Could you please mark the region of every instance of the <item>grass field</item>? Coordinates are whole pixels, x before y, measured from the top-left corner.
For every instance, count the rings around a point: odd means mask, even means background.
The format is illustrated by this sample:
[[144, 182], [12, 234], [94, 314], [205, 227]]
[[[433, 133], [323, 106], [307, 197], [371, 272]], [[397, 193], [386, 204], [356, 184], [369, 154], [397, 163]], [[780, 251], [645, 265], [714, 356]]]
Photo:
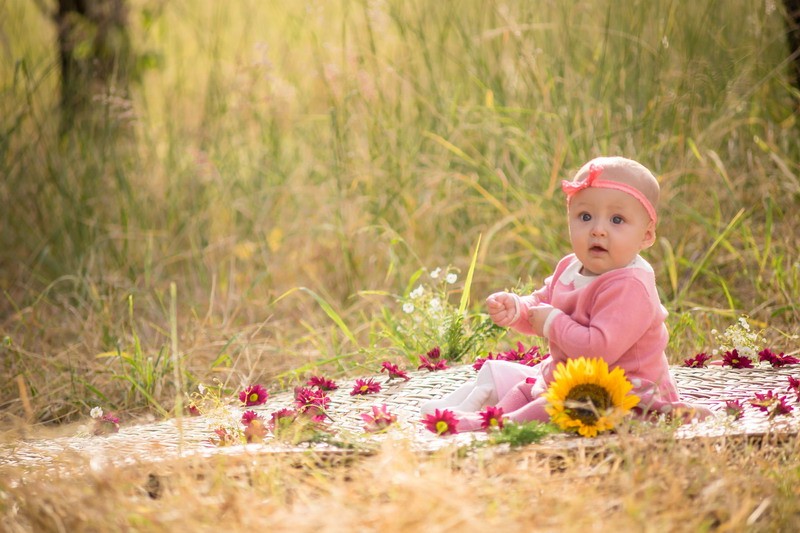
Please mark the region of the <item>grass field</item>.
[[[337, 2], [210, 2], [131, 0], [131, 32], [140, 62], [130, 93], [111, 91], [94, 99], [98, 118], [90, 126], [59, 135], [58, 72], [54, 26], [34, 1], [0, 0], [0, 359], [0, 411], [3, 439], [66, 433], [98, 404], [119, 414], [124, 424], [171, 416], [179, 397], [216, 377], [232, 393], [248, 382], [284, 389], [315, 373], [341, 378], [374, 372], [377, 362], [388, 359], [412, 366], [439, 329], [429, 321], [411, 328], [401, 303], [437, 267], [457, 273], [457, 282], [432, 286], [447, 308], [466, 311], [465, 336], [482, 320], [482, 299], [496, 289], [537, 287], [569, 246], [559, 183], [592, 157], [606, 153], [633, 157], [654, 170], [663, 186], [658, 241], [645, 257], [654, 265], [671, 332], [668, 356], [673, 364], [716, 346], [713, 334], [745, 313], [774, 350], [797, 353], [800, 311], [800, 243], [796, 235], [800, 191], [799, 92], [788, 83], [789, 59], [781, 2], [759, 0], [455, 2], [341, 0]], [[794, 530], [800, 521], [798, 443], [680, 442], [644, 437], [612, 446], [604, 460], [575, 459], [557, 467], [531, 449], [506, 455], [419, 457], [399, 448], [353, 464], [321, 467], [280, 462], [240, 466], [242, 477], [227, 476], [224, 463], [208, 465], [199, 484], [194, 471], [176, 466], [170, 490], [159, 501], [141, 497], [133, 488], [131, 470], [80, 473], [86, 465], [73, 465], [78, 479], [31, 472], [22, 487], [0, 482], [0, 524], [11, 530], [207, 530], [216, 521], [238, 532], [272, 520], [278, 529], [482, 530], [494, 526], [517, 530], [586, 530], [595, 516], [623, 530]], [[463, 360], [530, 340], [507, 334], [479, 339]]]

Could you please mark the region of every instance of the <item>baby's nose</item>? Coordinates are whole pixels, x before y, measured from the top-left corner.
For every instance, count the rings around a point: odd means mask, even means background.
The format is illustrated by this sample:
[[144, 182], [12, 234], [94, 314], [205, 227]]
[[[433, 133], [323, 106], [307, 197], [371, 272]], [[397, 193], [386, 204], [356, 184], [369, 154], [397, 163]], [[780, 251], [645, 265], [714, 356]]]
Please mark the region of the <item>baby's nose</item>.
[[598, 222], [593, 225], [592, 232], [591, 230], [593, 236], [600, 236], [605, 235], [606, 232], [605, 225], [599, 222]]

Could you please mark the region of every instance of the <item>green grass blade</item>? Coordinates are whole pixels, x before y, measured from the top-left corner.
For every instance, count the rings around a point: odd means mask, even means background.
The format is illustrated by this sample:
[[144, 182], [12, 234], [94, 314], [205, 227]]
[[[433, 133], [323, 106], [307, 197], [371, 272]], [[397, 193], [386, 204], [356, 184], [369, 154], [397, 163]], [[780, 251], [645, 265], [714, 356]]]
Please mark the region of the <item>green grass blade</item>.
[[294, 287], [277, 298], [273, 303], [273, 305], [296, 291], [300, 291], [310, 295], [316, 301], [326, 314], [339, 328], [344, 335], [355, 345], [357, 345], [357, 341], [354, 335], [340, 316], [327, 301], [312, 290], [306, 287]]
[[463, 314], [469, 303], [470, 298], [471, 286], [479, 252], [482, 235], [479, 235], [468, 271], [458, 310], [460, 314]]

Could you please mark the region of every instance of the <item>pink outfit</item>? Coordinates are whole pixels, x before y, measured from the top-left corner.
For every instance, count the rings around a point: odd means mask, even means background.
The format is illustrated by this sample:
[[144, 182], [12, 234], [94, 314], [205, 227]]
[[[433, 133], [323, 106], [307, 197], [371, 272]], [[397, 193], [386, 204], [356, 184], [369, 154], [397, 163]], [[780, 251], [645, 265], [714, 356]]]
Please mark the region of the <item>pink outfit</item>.
[[[479, 373], [477, 383], [494, 383], [492, 398], [510, 420], [520, 422], [533, 420], [548, 421], [549, 417], [545, 410], [546, 401], [541, 395], [548, 389], [557, 363], [580, 357], [605, 359], [610, 368], [621, 367], [633, 385], [632, 393], [640, 397], [639, 412], [669, 413], [676, 407], [692, 408], [680, 402], [675, 382], [670, 373], [664, 350], [668, 341], [668, 333], [664, 323], [667, 313], [658, 296], [653, 268], [639, 255], [629, 266], [596, 276], [585, 276], [580, 273], [582, 265], [572, 253], [562, 259], [543, 287], [528, 296], [518, 297], [519, 318], [510, 326], [522, 333], [535, 334], [528, 321], [528, 310], [539, 305], [548, 305], [554, 308], [544, 325], [544, 334], [549, 340], [551, 357], [533, 368], [506, 361], [486, 361]], [[459, 422], [458, 431], [478, 430], [481, 424], [475, 415], [468, 415]], [[525, 382], [525, 377], [536, 377], [535, 385]]]

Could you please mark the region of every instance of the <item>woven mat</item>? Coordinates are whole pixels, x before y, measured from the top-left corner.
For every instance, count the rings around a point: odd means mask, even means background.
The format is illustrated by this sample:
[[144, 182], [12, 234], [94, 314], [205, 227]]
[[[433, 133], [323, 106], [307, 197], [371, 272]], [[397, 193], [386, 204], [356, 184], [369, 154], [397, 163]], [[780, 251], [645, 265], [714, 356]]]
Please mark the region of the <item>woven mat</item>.
[[[134, 426], [122, 426], [119, 433], [103, 436], [81, 436], [17, 441], [0, 445], [0, 466], [43, 467], [58, 468], [59, 463], [70, 457], [87, 458], [92, 466], [162, 461], [190, 456], [199, 457], [221, 454], [319, 452], [326, 453], [355, 453], [326, 443], [292, 446], [269, 440], [263, 444], [217, 447], [209, 444], [208, 439], [215, 436], [212, 430], [220, 424], [219, 419], [196, 417]], [[382, 439], [405, 439], [421, 451], [434, 451], [446, 446], [469, 444], [487, 438], [481, 433], [466, 433], [445, 437], [438, 437], [426, 430], [419, 421], [419, 405], [430, 399], [440, 398], [476, 375], [472, 367], [465, 365], [438, 372], [409, 372], [410, 381], [390, 380], [384, 375], [373, 376], [382, 386], [381, 392], [365, 396], [350, 396], [350, 383], [340, 379], [341, 388], [330, 393], [331, 428], [346, 442], [355, 443], [357, 454], [359, 441], [364, 444], [364, 449], [374, 448]], [[797, 435], [800, 424], [800, 407], [791, 394], [787, 399], [796, 407], [794, 412], [771, 420], [763, 413], [746, 403], [756, 393], [771, 391], [787, 395], [788, 376], [800, 377], [800, 368], [780, 368], [733, 369], [718, 367], [700, 369], [672, 367], [683, 400], [707, 406], [718, 414], [702, 422], [681, 426], [675, 434], [679, 438], [714, 437], [729, 435], [759, 435], [772, 434]], [[364, 434], [360, 414], [370, 412], [371, 406], [385, 404], [398, 418], [398, 423], [385, 435]], [[266, 404], [254, 409], [267, 419], [275, 410], [292, 407], [292, 392], [274, 394]], [[721, 412], [725, 401], [736, 399], [746, 404], [744, 416], [735, 423]], [[229, 414], [231, 426], [237, 424], [242, 410], [235, 410]]]

